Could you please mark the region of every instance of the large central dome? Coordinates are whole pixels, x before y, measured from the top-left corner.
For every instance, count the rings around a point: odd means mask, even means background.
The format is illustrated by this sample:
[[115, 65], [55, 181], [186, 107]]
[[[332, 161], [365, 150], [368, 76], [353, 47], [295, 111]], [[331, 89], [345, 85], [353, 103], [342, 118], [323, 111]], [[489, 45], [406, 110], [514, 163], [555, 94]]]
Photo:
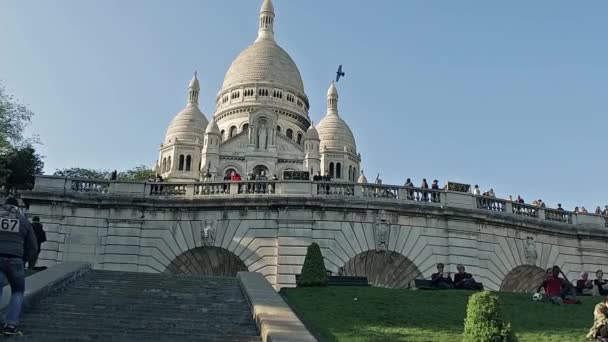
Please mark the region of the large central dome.
[[285, 88], [294, 92], [304, 95], [304, 87], [301, 75], [295, 63], [286, 51], [276, 44], [273, 39], [260, 39], [239, 54], [230, 67], [226, 75], [222, 88], [226, 89], [245, 84], [271, 84], [276, 87]]

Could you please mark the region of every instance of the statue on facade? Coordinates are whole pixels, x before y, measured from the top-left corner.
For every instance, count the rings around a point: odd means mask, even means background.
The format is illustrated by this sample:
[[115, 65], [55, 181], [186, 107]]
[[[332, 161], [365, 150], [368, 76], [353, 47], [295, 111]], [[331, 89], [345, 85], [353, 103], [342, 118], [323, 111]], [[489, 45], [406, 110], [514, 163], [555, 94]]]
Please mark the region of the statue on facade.
[[527, 237], [525, 249], [525, 256], [527, 264], [531, 265], [535, 265], [538, 256], [534, 239], [531, 237]]
[[262, 124], [260, 128], [258, 130], [258, 145], [257, 147], [261, 149], [266, 149], [268, 145], [267, 142], [267, 129], [265, 126], [265, 124]]
[[205, 227], [202, 229], [201, 234], [201, 238], [203, 246], [211, 246], [214, 244], [215, 240], [215, 229], [213, 228], [211, 223], [207, 221], [205, 221]]
[[376, 252], [382, 252], [388, 250], [389, 226], [387, 222], [386, 212], [383, 209], [379, 214], [378, 219], [376, 223]]

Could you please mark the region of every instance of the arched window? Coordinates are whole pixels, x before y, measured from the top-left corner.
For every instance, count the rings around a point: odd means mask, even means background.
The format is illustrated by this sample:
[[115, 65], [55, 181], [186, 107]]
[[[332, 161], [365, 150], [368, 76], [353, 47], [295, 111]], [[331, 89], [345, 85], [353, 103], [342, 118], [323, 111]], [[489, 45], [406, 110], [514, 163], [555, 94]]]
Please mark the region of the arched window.
[[179, 158], [178, 170], [181, 171], [185, 170], [184, 169], [184, 155], [180, 155]]
[[190, 171], [191, 169], [192, 158], [191, 155], [187, 155], [186, 160], [186, 171]]
[[243, 133], [244, 132], [248, 131], [249, 125], [250, 124], [244, 124], [242, 128]]
[[336, 166], [336, 177], [337, 179], [341, 179], [342, 177], [341, 163], [337, 163]]
[[289, 139], [293, 139], [293, 130], [291, 129], [287, 129], [286, 134], [286, 135]]
[[302, 144], [302, 133], [299, 132], [297, 135], [297, 141], [296, 139], [297, 144]]
[[279, 126], [278, 125], [276, 129], [278, 133], [281, 133], [281, 127]]
[[166, 172], [168, 172], [172, 170], [172, 159], [170, 155], [167, 160], [167, 168]]
[[235, 136], [236, 134], [237, 128], [236, 126], [232, 126], [231, 128], [230, 126], [229, 137], [230, 138], [231, 138]]
[[353, 182], [357, 182], [358, 180], [358, 175], [356, 167], [353, 167]]
[[226, 134], [225, 130], [223, 130], [220, 132], [221, 136], [221, 140], [225, 140], [225, 132]]
[[161, 171], [163, 173], [167, 171], [167, 158], [163, 158], [162, 162]]
[[354, 182], [354, 176], [352, 170], [352, 166], [349, 165], [349, 176], [348, 180], [352, 182], [353, 180]]
[[201, 169], [202, 165], [202, 161], [203, 160], [199, 161], [198, 168], [199, 172]]
[[332, 161], [329, 165], [329, 176], [332, 178], [334, 178], [334, 164]]

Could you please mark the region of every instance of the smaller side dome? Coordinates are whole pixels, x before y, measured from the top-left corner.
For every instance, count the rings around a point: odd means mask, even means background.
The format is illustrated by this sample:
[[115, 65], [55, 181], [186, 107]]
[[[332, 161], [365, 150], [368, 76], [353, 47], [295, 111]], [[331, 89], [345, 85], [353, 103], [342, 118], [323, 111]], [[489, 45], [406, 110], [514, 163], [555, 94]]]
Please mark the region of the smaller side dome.
[[319, 135], [317, 130], [314, 126], [314, 124], [311, 124], [311, 125], [307, 131], [304, 138], [306, 139], [304, 140], [320, 140]]
[[364, 176], [364, 171], [362, 170], [357, 182], [360, 184], [367, 184], [368, 182], [368, 181], [365, 175]]
[[190, 81], [188, 89], [188, 102], [185, 108], [177, 114], [171, 122], [167, 130], [165, 138], [165, 143], [173, 142], [177, 140], [184, 141], [196, 142], [197, 140], [202, 142], [205, 130], [208, 125], [208, 121], [204, 115], [200, 110], [198, 106], [198, 97], [200, 89], [200, 85], [197, 76], [196, 71], [193, 79]]
[[205, 131], [205, 134], [213, 134], [220, 135], [220, 131], [218, 126], [215, 120], [211, 120], [211, 121], [208, 125]]

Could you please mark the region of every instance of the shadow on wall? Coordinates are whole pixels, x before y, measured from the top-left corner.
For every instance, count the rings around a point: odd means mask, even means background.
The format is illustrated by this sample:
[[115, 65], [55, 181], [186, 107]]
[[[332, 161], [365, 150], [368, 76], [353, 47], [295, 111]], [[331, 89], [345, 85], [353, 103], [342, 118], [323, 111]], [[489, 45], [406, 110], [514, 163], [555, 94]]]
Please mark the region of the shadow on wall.
[[369, 284], [376, 287], [393, 288], [409, 288], [412, 281], [417, 278], [421, 278], [421, 273], [414, 263], [406, 257], [398, 253], [391, 251], [380, 251], [371, 250], [359, 254], [350, 259], [344, 266], [344, 276], [356, 276], [367, 277]]
[[502, 292], [527, 293], [531, 293], [536, 291], [538, 287], [546, 277], [545, 272], [542, 268], [536, 266], [526, 265], [522, 265], [516, 267], [506, 275], [501, 285], [500, 290]]
[[244, 263], [233, 253], [225, 249], [211, 246], [204, 246], [195, 248], [184, 252], [175, 258], [168, 266], [165, 273], [178, 274], [188, 274], [206, 276], [236, 277], [237, 273], [241, 271], [249, 271]]

